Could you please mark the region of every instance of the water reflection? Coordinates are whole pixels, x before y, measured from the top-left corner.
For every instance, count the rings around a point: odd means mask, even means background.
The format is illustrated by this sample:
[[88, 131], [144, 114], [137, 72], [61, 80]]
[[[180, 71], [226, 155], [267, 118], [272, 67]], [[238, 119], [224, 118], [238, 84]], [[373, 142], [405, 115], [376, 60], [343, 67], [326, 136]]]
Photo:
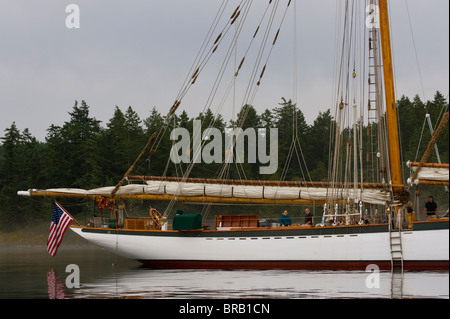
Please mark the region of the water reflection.
[[48, 273], [47, 275], [47, 279], [48, 293], [49, 299], [65, 299], [66, 297], [64, 285], [63, 285], [61, 280], [57, 274], [55, 269], [51, 269]]
[[[90, 247], [62, 247], [56, 257], [50, 257], [44, 248], [0, 249], [0, 298], [143, 298], [147, 299], [160, 298], [236, 298], [375, 298], [449, 298], [449, 272], [405, 272], [402, 276], [393, 278], [390, 272], [379, 272], [379, 288], [368, 288], [366, 281], [369, 274], [363, 271], [293, 271], [271, 270], [262, 271], [216, 270], [155, 270], [143, 268], [138, 263], [122, 259], [103, 250]], [[64, 284], [68, 274], [65, 267], [70, 264], [76, 264], [80, 270], [80, 287], [70, 289]]]
[[90, 298], [94, 297], [109, 298], [231, 298], [239, 299], [244, 298], [448, 298], [448, 273], [403, 273], [403, 288], [399, 293], [393, 293], [390, 272], [380, 272], [380, 288], [368, 288], [366, 284], [367, 273], [354, 271], [350, 272], [338, 271], [334, 272], [328, 271], [236, 271], [207, 270], [203, 271], [193, 270], [152, 270], [139, 268], [103, 277], [102, 281], [87, 283], [74, 292], [73, 298]]

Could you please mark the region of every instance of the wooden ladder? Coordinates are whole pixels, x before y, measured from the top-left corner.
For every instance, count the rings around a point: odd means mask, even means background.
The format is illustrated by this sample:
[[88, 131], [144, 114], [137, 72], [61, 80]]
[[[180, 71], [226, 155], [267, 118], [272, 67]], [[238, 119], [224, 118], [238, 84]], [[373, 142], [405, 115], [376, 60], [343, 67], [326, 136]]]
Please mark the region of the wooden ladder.
[[396, 216], [397, 219], [396, 223], [398, 227], [394, 226], [393, 220], [390, 220], [389, 227], [390, 242], [391, 258], [391, 297], [394, 299], [401, 299], [403, 291], [403, 260], [402, 237], [402, 227], [400, 214]]
[[[389, 226], [390, 243], [391, 257], [391, 268], [400, 268], [403, 272], [403, 260], [402, 237], [402, 231], [401, 216], [399, 212], [396, 217], [396, 223], [393, 223], [392, 217]], [[394, 225], [397, 224], [397, 226]]]

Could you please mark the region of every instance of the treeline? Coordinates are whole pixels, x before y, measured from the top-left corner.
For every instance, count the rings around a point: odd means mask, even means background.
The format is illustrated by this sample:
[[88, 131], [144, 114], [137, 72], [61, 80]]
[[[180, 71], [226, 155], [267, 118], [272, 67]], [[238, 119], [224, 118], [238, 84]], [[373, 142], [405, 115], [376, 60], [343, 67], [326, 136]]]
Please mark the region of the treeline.
[[[0, 147], [0, 225], [20, 225], [48, 215], [51, 203], [17, 196], [17, 191], [38, 188], [68, 187], [85, 189], [115, 185], [132, 164], [152, 133], [166, 120], [154, 107], [147, 118], [141, 119], [131, 106], [124, 110], [116, 106], [110, 120], [104, 125], [90, 115], [88, 103], [75, 103], [70, 113], [70, 120], [60, 125], [50, 125], [44, 142], [36, 140], [27, 128], [21, 132], [14, 123], [4, 131]], [[333, 119], [330, 111], [320, 112], [311, 126], [306, 123], [303, 113], [290, 100], [282, 99], [281, 103], [271, 110], [266, 110], [260, 114], [251, 106], [245, 106], [235, 121], [228, 122], [219, 115], [215, 117], [210, 110], [191, 119], [185, 111], [172, 119], [158, 143], [158, 148], [149, 150], [132, 174], [151, 176], [181, 176], [189, 164], [176, 165], [170, 161], [169, 153], [174, 142], [170, 140], [170, 131], [176, 127], [183, 127], [192, 133], [193, 121], [198, 119], [202, 120], [202, 131], [211, 123], [222, 132], [238, 123], [244, 128], [278, 128], [278, 170], [273, 175], [259, 175], [260, 162], [229, 165], [225, 171], [221, 163], [195, 165], [189, 177], [215, 178], [220, 177], [235, 179], [307, 180], [326, 181], [328, 177], [329, 145]], [[402, 131], [401, 144], [404, 160], [420, 159], [430, 139], [430, 133], [427, 127], [423, 130], [425, 114], [429, 113], [435, 122], [447, 101], [438, 91], [432, 101], [423, 102], [417, 95], [413, 100], [403, 96], [398, 102], [399, 122]], [[448, 126], [438, 144], [442, 161], [448, 163]]]

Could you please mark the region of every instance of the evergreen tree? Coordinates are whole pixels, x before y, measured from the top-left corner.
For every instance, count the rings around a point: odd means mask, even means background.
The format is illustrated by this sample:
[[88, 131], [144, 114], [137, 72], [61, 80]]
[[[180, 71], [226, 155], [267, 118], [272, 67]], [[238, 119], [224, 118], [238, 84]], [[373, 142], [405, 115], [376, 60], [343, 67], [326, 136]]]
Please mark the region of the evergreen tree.
[[[248, 129], [255, 134], [255, 142], [250, 143], [247, 137], [244, 141], [244, 163], [237, 165], [234, 170], [235, 179], [244, 178], [253, 180], [265, 178], [264, 176], [260, 176], [259, 172], [260, 164], [257, 157], [255, 162], [250, 164], [249, 153], [252, 152], [258, 155], [258, 147], [259, 129], [261, 126], [261, 119], [254, 107], [248, 104], [243, 106], [240, 112], [239, 112], [235, 121], [230, 121], [232, 126], [231, 128], [235, 128], [240, 127], [244, 133]], [[266, 141], [266, 150], [270, 149], [268, 145], [271, 142], [269, 138]], [[269, 132], [267, 129], [267, 135]]]
[[179, 127], [186, 128], [187, 128], [189, 121], [189, 117], [186, 111], [184, 109], [180, 115], [179, 119]]
[[267, 130], [273, 127], [274, 127], [274, 116], [272, 112], [268, 109], [266, 109], [260, 116], [260, 125], [261, 127], [266, 129]]
[[144, 130], [141, 125], [141, 120], [135, 111], [129, 106], [125, 114], [116, 105], [114, 114], [107, 124], [107, 128], [102, 134], [100, 138], [104, 142], [100, 142], [105, 150], [103, 159], [104, 163], [103, 168], [107, 175], [108, 184], [114, 183], [121, 179], [124, 173], [133, 163], [140, 152], [145, 142]]
[[[433, 125], [435, 131], [440, 124], [445, 111], [448, 112], [448, 103], [445, 98], [441, 93], [442, 92], [437, 91], [432, 102], [430, 106], [430, 114]], [[437, 145], [442, 163], [449, 163], [449, 124], [447, 124], [444, 130], [437, 141]], [[437, 162], [437, 158], [435, 153], [433, 153], [432, 161]]]
[[83, 100], [80, 107], [76, 100], [73, 109], [69, 114], [71, 118], [69, 122], [65, 122], [62, 128], [57, 126], [52, 125], [48, 132], [47, 141], [50, 145], [49, 154], [49, 159], [52, 169], [55, 167], [60, 167], [55, 177], [58, 187], [64, 187], [63, 184], [67, 187], [75, 187], [84, 188], [99, 184], [102, 180], [99, 156], [100, 147], [97, 143], [100, 132], [100, 122], [89, 116], [89, 107]]
[[18, 198], [17, 191], [30, 188], [31, 186], [38, 187], [42, 186], [45, 178], [41, 169], [43, 165], [43, 145], [36, 140], [26, 128], [21, 134], [14, 121], [9, 128], [5, 130], [5, 135], [1, 140], [3, 141], [0, 153], [0, 200], [2, 204], [0, 208], [0, 218], [3, 226], [14, 226], [30, 220], [34, 220], [40, 217], [39, 213], [35, 209], [36, 203], [26, 198]]
[[103, 131], [101, 136], [99, 137], [102, 141], [101, 143], [107, 151], [103, 152], [104, 171], [107, 177], [108, 185], [112, 185], [121, 179], [127, 168], [127, 159], [124, 151], [123, 151], [126, 141], [125, 117], [120, 108], [116, 106], [114, 112], [113, 116], [106, 125], [107, 129]]
[[[285, 174], [285, 180], [304, 180], [308, 178], [307, 174], [308, 166], [312, 160], [312, 156], [309, 156], [309, 147], [306, 138], [308, 135], [309, 127], [306, 122], [302, 111], [295, 106], [290, 99], [288, 102], [284, 97], [280, 106], [274, 109], [275, 120], [275, 124], [278, 129], [279, 151], [279, 169], [277, 173]], [[293, 140], [295, 136], [297, 140]]]
[[[162, 176], [166, 170], [166, 167], [168, 162], [170, 147], [171, 146], [170, 139], [170, 130], [166, 129], [159, 134], [154, 142], [151, 147], [148, 154], [145, 155], [146, 165], [140, 166], [146, 173], [146, 175]], [[164, 119], [162, 115], [157, 111], [156, 107], [153, 107], [149, 117], [143, 120], [145, 127], [145, 133], [147, 140], [153, 134], [158, 131], [160, 127], [164, 124]]]
[[70, 165], [71, 157], [70, 148], [64, 136], [62, 127], [58, 126], [52, 124], [47, 130], [45, 153], [45, 164], [44, 169], [46, 172], [47, 180], [46, 187], [70, 187], [72, 183], [72, 174]]
[[[205, 113], [201, 113], [194, 119], [200, 121], [201, 125], [200, 134], [202, 135], [207, 134], [209, 128], [214, 128], [220, 131], [222, 141], [221, 145], [225, 145], [225, 130], [226, 124], [223, 119], [223, 118], [219, 113], [216, 117], [209, 108]], [[201, 163], [195, 163], [190, 176], [192, 177], [211, 178], [217, 178], [218, 173], [222, 164], [213, 162], [211, 163], [205, 163], [203, 157]], [[194, 129], [193, 124], [194, 118], [190, 122], [189, 120], [188, 130], [191, 136], [191, 161], [194, 156], [193, 142], [194, 137]], [[202, 145], [205, 146], [212, 142], [212, 138], [210, 141], [211, 136], [207, 136], [208, 140], [202, 140]], [[222, 159], [225, 159], [224, 147], [222, 147]], [[201, 153], [202, 155], [205, 148], [201, 148]], [[187, 169], [188, 165], [185, 165], [186, 169]]]
[[0, 208], [0, 218], [2, 221], [3, 225], [13, 225], [16, 223], [20, 222], [21, 215], [15, 209], [18, 203], [16, 195], [17, 187], [20, 182], [20, 160], [19, 162], [20, 155], [19, 150], [20, 152], [21, 135], [14, 121], [9, 128], [5, 129], [5, 135], [2, 139], [2, 152], [0, 160], [0, 198], [2, 205]]
[[19, 178], [19, 147], [21, 140], [21, 135], [14, 121], [9, 128], [5, 129], [5, 136], [1, 138], [2, 142], [2, 160], [1, 164], [0, 177], [2, 181], [2, 185], [13, 182], [13, 183], [17, 181], [13, 180]]
[[311, 171], [311, 179], [314, 181], [322, 181], [326, 180], [328, 175], [327, 172], [329, 157], [329, 143], [331, 135], [332, 116], [329, 109], [324, 112], [320, 112], [310, 129], [307, 140], [310, 146], [309, 150], [313, 151], [308, 156], [313, 157], [308, 162], [308, 167]]

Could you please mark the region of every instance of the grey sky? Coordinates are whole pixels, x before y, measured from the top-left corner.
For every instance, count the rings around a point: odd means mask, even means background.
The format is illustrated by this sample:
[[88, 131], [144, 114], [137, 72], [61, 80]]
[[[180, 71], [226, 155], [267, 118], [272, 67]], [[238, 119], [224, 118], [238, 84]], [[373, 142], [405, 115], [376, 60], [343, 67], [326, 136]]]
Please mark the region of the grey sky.
[[[220, 0], [135, 0], [131, 1], [81, 0], [66, 1], [54, 0], [29, 1], [21, 0], [0, 0], [0, 137], [14, 120], [20, 130], [27, 128], [40, 140], [44, 140], [47, 128], [52, 124], [61, 125], [68, 119], [75, 100], [85, 100], [91, 106], [91, 114], [105, 125], [112, 116], [116, 105], [123, 109], [131, 105], [143, 120], [148, 116], [154, 105], [164, 115], [171, 106], [192, 63], [221, 2]], [[335, 0], [297, 0], [298, 90], [298, 103], [310, 124], [319, 113], [331, 107], [333, 78], [335, 11]], [[431, 99], [438, 89], [447, 97], [449, 92], [449, 0], [408, 0], [426, 99]], [[278, 106], [282, 97], [293, 98], [292, 65], [292, 14], [289, 14], [268, 66], [261, 89], [253, 104], [258, 112]], [[405, 0], [390, 1], [394, 49], [397, 95], [412, 96], [417, 93], [423, 96], [406, 9]], [[180, 106], [191, 116], [195, 116], [203, 109], [214, 75], [205, 73]], [[65, 7], [72, 2], [80, 7], [81, 24], [79, 29], [67, 29], [65, 23], [66, 16]], [[231, 119], [231, 102], [224, 107], [222, 114], [226, 120]], [[265, 7], [266, 1], [257, 0], [253, 6], [258, 10]], [[237, 6], [238, 1], [230, 1], [229, 11]]]

